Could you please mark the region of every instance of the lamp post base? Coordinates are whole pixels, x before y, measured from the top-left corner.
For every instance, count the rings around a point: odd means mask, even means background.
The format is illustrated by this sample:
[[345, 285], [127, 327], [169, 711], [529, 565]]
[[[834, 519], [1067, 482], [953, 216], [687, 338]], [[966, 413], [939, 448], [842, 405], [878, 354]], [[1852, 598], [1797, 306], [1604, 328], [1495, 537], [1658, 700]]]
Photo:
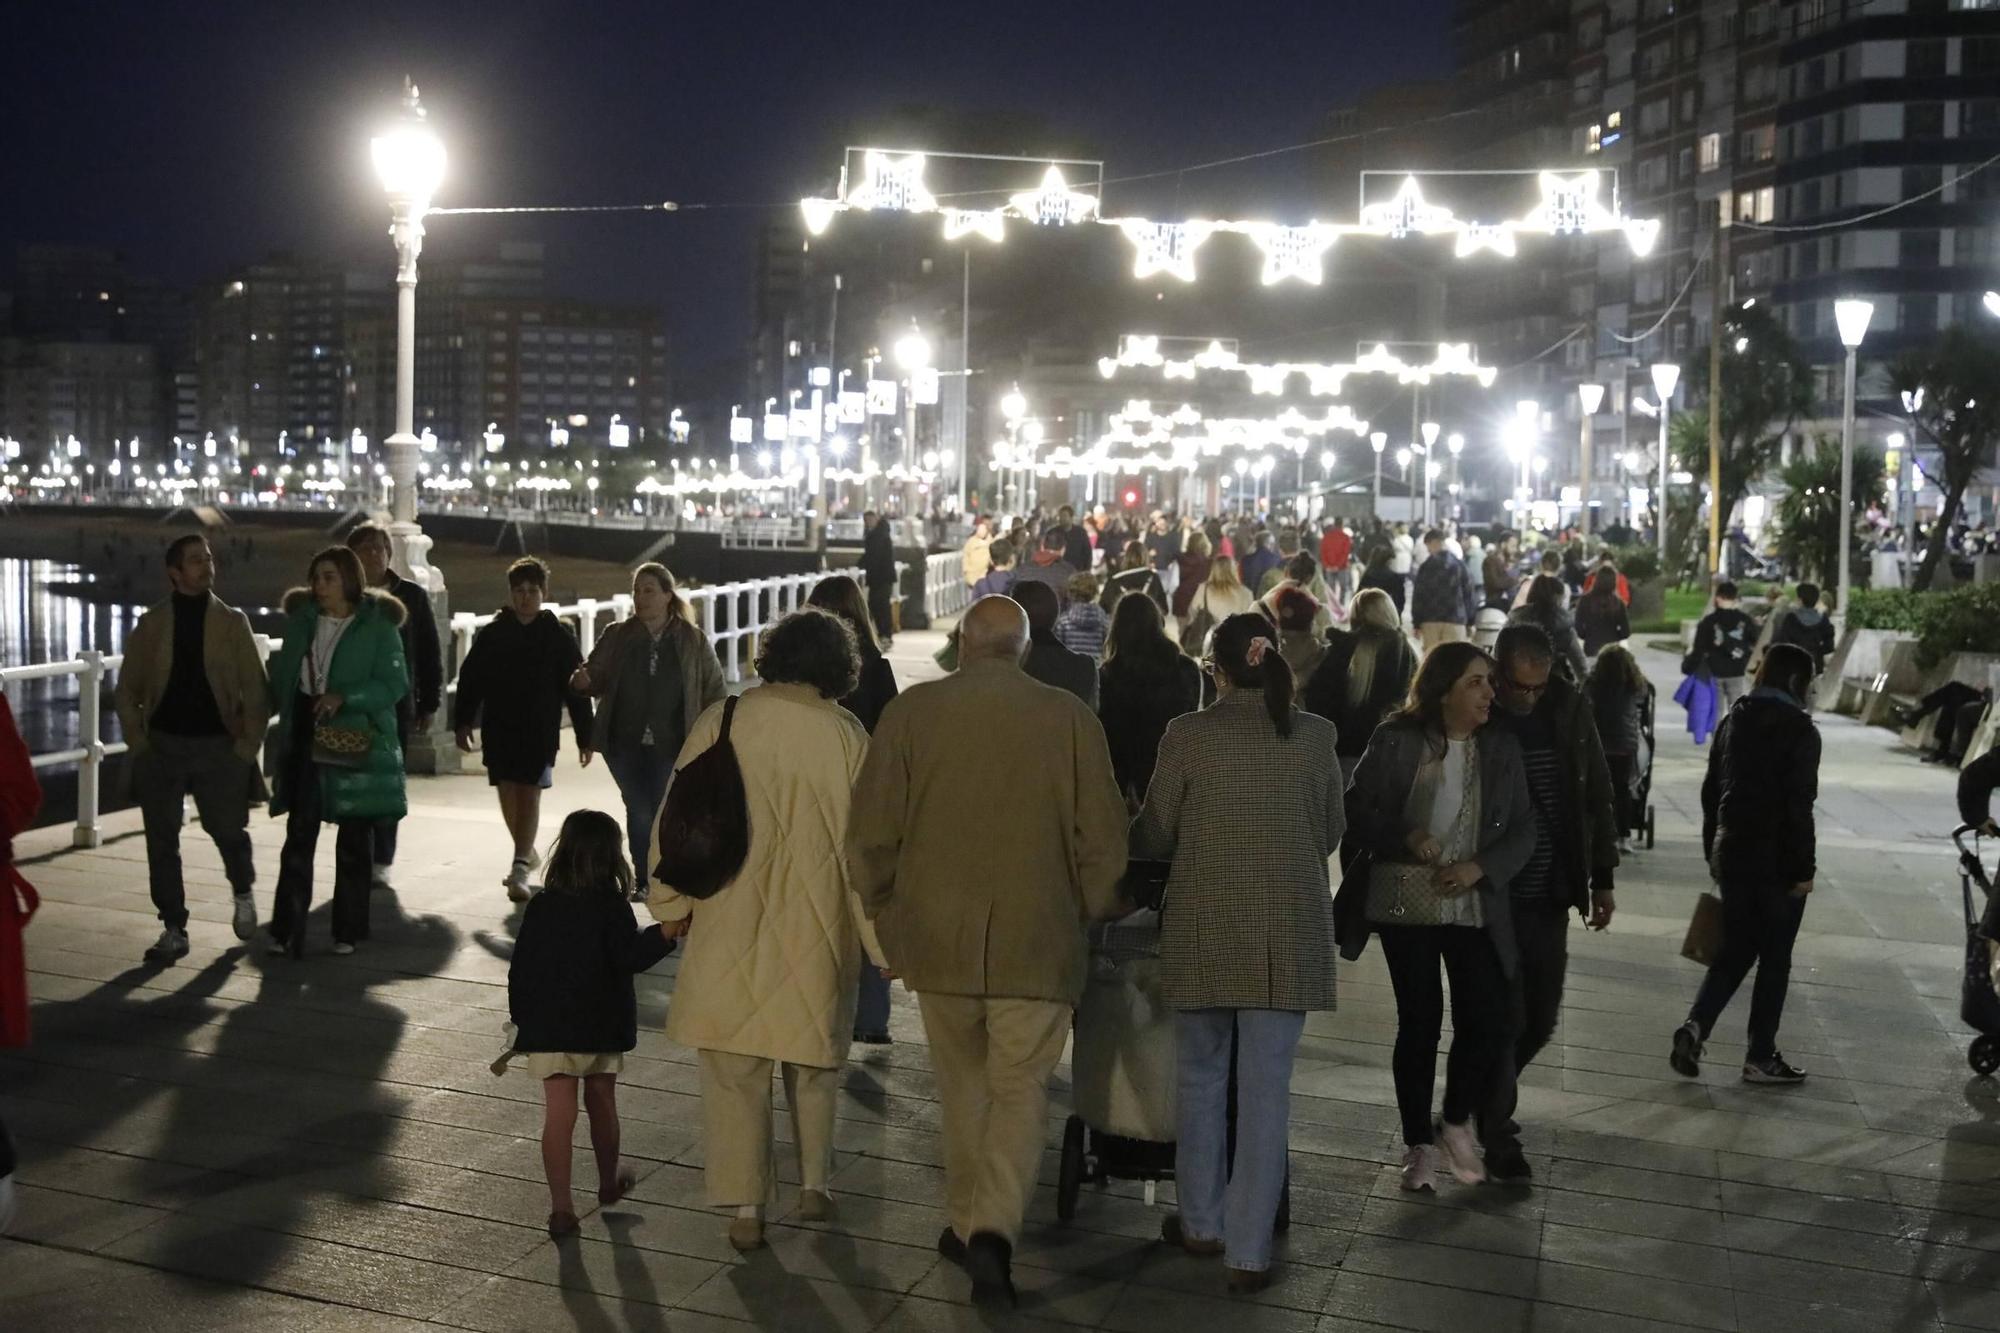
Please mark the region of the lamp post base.
[[[415, 522], [392, 522], [389, 526], [394, 564], [405, 576], [426, 589], [439, 642], [440, 659], [448, 680], [455, 643], [450, 627], [449, 595], [441, 572], [427, 560], [433, 541]], [[412, 774], [437, 775], [455, 774], [462, 770], [462, 757], [450, 728], [450, 702], [447, 696], [426, 730], [411, 732], [405, 755], [405, 771]]]

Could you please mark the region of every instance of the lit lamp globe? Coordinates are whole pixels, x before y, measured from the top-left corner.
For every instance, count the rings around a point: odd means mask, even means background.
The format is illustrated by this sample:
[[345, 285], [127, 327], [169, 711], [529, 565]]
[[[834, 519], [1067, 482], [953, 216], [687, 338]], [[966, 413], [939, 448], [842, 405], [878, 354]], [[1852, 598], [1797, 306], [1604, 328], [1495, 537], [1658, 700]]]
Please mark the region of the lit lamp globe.
[[1652, 382], [1659, 397], [1663, 409], [1674, 394], [1680, 375], [1680, 367], [1673, 363], [1658, 363], [1651, 366], [1650, 371]]
[[408, 207], [421, 217], [442, 181], [446, 165], [446, 151], [439, 137], [428, 127], [413, 84], [406, 91], [402, 115], [395, 127], [371, 140], [371, 158], [379, 179], [392, 204]]
[[932, 350], [928, 341], [920, 332], [912, 331], [898, 340], [894, 346], [894, 353], [899, 367], [907, 371], [923, 369], [930, 365]]
[[1449, 452], [1455, 457], [1461, 455], [1466, 443], [1464, 435], [1455, 432], [1448, 436], [1446, 441]]
[[1386, 433], [1378, 431], [1372, 433], [1369, 438], [1372, 451], [1379, 456], [1384, 452], [1388, 437]]
[[1605, 385], [1593, 383], [1585, 383], [1578, 386], [1578, 395], [1583, 412], [1587, 416], [1595, 416], [1601, 407], [1605, 393]]
[[1420, 434], [1427, 451], [1434, 447], [1441, 432], [1441, 427], [1439, 423], [1431, 421], [1421, 423]]
[[1003, 416], [1010, 423], [1019, 422], [1027, 413], [1027, 401], [1024, 394], [1016, 387], [1002, 397], [1000, 405]]

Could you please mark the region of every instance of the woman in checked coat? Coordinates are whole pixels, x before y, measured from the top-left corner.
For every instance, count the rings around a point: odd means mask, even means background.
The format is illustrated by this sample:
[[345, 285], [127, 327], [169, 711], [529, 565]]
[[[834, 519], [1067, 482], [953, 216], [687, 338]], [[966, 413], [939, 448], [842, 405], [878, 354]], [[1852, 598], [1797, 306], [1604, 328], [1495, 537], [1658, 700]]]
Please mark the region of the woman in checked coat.
[[[1333, 723], [1293, 707], [1294, 682], [1269, 621], [1251, 612], [1227, 617], [1215, 630], [1204, 666], [1218, 693], [1214, 705], [1169, 724], [1145, 801], [1132, 829], [1132, 856], [1171, 861], [1161, 939], [1161, 977], [1166, 1000], [1176, 1011], [1178, 1072], [1177, 1178], [1181, 1211], [1163, 1224], [1163, 1237], [1197, 1255], [1225, 1254], [1231, 1292], [1253, 1292], [1268, 1284], [1274, 1222], [1286, 1175], [1289, 1080], [1307, 1011], [1334, 1009], [1334, 923], [1327, 862], [1344, 832], [1343, 791]], [[1225, 1149], [1232, 1033], [1237, 1050], [1237, 1135], [1233, 1163]], [[1252, 777], [1266, 795], [1259, 820], [1244, 819], [1243, 783]]]

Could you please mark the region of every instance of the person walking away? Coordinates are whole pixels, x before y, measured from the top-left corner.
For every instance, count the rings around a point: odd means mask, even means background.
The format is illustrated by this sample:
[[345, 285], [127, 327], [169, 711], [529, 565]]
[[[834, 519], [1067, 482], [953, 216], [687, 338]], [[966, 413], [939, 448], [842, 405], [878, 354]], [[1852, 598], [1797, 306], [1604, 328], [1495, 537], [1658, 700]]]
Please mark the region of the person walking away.
[[1408, 594], [1407, 581], [1392, 570], [1393, 553], [1387, 549], [1378, 547], [1369, 558], [1361, 580], [1361, 588], [1379, 590], [1389, 598], [1396, 611], [1400, 625]]
[[1011, 587], [1015, 576], [1016, 546], [1006, 538], [995, 539], [989, 550], [991, 564], [987, 571], [974, 586], [972, 594], [975, 600], [980, 597], [994, 595], [1005, 595]]
[[1693, 645], [1683, 669], [1689, 675], [1706, 674], [1715, 682], [1719, 711], [1726, 715], [1736, 701], [1748, 692], [1749, 682], [1747, 674], [1751, 652], [1759, 636], [1758, 622], [1740, 608], [1737, 584], [1726, 580], [1716, 585], [1712, 608], [1698, 623]]
[[1325, 530], [1319, 545], [1319, 562], [1343, 603], [1351, 600], [1354, 592], [1351, 564], [1353, 549], [1353, 539], [1343, 519], [1335, 519]]
[[1427, 554], [1415, 577], [1410, 605], [1410, 618], [1417, 631], [1421, 646], [1426, 651], [1441, 643], [1465, 640], [1478, 607], [1470, 595], [1471, 584], [1462, 561], [1444, 548], [1444, 534], [1437, 528], [1424, 533], [1424, 544]]
[[1508, 887], [1518, 963], [1510, 978], [1511, 1046], [1504, 1044], [1495, 1065], [1481, 1124], [1487, 1174], [1495, 1183], [1528, 1185], [1532, 1178], [1514, 1119], [1518, 1077], [1553, 1037], [1560, 1013], [1567, 963], [1568, 913], [1574, 909], [1594, 931], [1607, 929], [1615, 910], [1616, 827], [1611, 777], [1588, 698], [1581, 689], [1555, 673], [1554, 650], [1537, 626], [1514, 625], [1502, 630], [1496, 643], [1496, 731], [1512, 735], [1521, 753], [1533, 815], [1534, 850]]
[[1066, 648], [1054, 632], [1059, 612], [1055, 593], [1044, 582], [1017, 582], [1010, 598], [1022, 608], [1030, 626], [1029, 647], [1022, 665], [1025, 672], [1031, 679], [1073, 694], [1094, 712], [1097, 705], [1097, 661]]
[[1344, 782], [1350, 780], [1377, 726], [1405, 700], [1419, 663], [1388, 594], [1380, 589], [1363, 589], [1354, 599], [1347, 628], [1326, 634], [1327, 654], [1308, 678], [1300, 695], [1301, 707], [1336, 724], [1338, 753]]
[[972, 532], [966, 541], [962, 550], [962, 575], [968, 587], [975, 587], [988, 571], [991, 565], [990, 549], [994, 540], [988, 519], [981, 517], [975, 520]]
[[1322, 577], [1313, 556], [1302, 552], [1291, 557], [1282, 571], [1283, 575], [1258, 601], [1257, 608], [1269, 619], [1276, 621], [1276, 596], [1282, 590], [1288, 588], [1300, 589], [1312, 597], [1317, 608], [1312, 627], [1314, 635], [1324, 634], [1340, 617], [1332, 611], [1334, 593]]
[[1285, 584], [1274, 593], [1277, 643], [1295, 682], [1309, 679], [1327, 653], [1327, 646], [1321, 632], [1314, 628], [1321, 611], [1319, 604], [1306, 591], [1295, 585]]
[[1494, 545], [1485, 555], [1482, 565], [1482, 581], [1484, 596], [1484, 607], [1509, 612], [1513, 609], [1515, 583], [1507, 552], [1507, 546], [1505, 542]]
[[146, 610], [128, 636], [113, 699], [123, 733], [133, 753], [132, 782], [143, 820], [149, 888], [163, 931], [144, 956], [149, 963], [169, 964], [188, 953], [186, 897], [180, 850], [184, 803], [191, 793], [204, 831], [216, 845], [232, 895], [232, 929], [240, 941], [256, 933], [255, 866], [248, 826], [250, 805], [265, 798], [264, 782], [256, 763], [270, 718], [270, 693], [263, 662], [246, 616], [214, 595], [215, 561], [207, 541], [198, 534], [174, 539], [165, 552], [170, 597]]
[[[405, 607], [406, 617], [401, 628], [405, 661], [411, 673], [411, 691], [397, 705], [398, 742], [407, 764], [410, 736], [428, 733], [443, 698], [441, 643], [427, 590], [392, 568], [392, 543], [387, 530], [374, 523], [360, 523], [349, 532], [345, 543], [359, 558], [367, 586], [386, 591]], [[376, 889], [390, 888], [390, 875], [396, 853], [400, 820], [379, 823], [372, 834], [373, 854], [371, 886]]]
[[[756, 670], [762, 684], [737, 699], [729, 736], [742, 772], [750, 829], [748, 854], [740, 874], [713, 897], [695, 902], [664, 882], [654, 886], [648, 908], [663, 924], [686, 931], [685, 951], [665, 1027], [668, 1038], [699, 1053], [708, 1203], [731, 1211], [727, 1240], [741, 1252], [763, 1244], [763, 1218], [775, 1185], [771, 1087], [774, 1073], [782, 1077], [792, 1115], [800, 1185], [798, 1215], [807, 1222], [828, 1220], [839, 1072], [850, 1044], [864, 949], [879, 965], [881, 954], [855, 900], [843, 853], [857, 780], [870, 742], [859, 722], [836, 702], [856, 689], [861, 654], [844, 618], [816, 607], [785, 616], [760, 638]], [[718, 705], [699, 718], [680, 756], [681, 769], [718, 740], [726, 705]], [[893, 700], [882, 715], [885, 727], [898, 705]]]
[[1120, 567], [1106, 578], [1098, 601], [1108, 615], [1114, 613], [1118, 601], [1128, 594], [1142, 594], [1152, 599], [1164, 618], [1170, 610], [1166, 592], [1159, 576], [1148, 562], [1145, 548], [1137, 541], [1126, 545], [1120, 561]]
[[1835, 649], [1835, 635], [1831, 620], [1819, 606], [1821, 590], [1815, 583], [1803, 582], [1796, 587], [1797, 605], [1782, 614], [1774, 631], [1773, 642], [1793, 644], [1806, 650], [1813, 657], [1816, 672], [1824, 672], [1826, 660]]
[[[893, 669], [875, 641], [859, 587], [845, 575], [831, 575], [814, 586], [807, 604], [839, 616], [855, 634], [859, 661], [858, 684], [838, 702], [860, 722], [865, 732], [872, 736], [884, 708], [899, 692]], [[858, 996], [853, 1029], [853, 1041], [865, 1045], [890, 1045], [889, 1019], [891, 1012], [890, 981], [879, 967], [863, 966], [860, 971]]]
[[1617, 570], [1614, 554], [1607, 550], [1600, 555], [1597, 566], [1597, 572], [1610, 571], [1614, 577], [1616, 593], [1620, 601], [1629, 608], [1631, 597], [1630, 584], [1626, 576]]
[[1067, 587], [1067, 604], [1059, 615], [1054, 628], [1055, 636], [1066, 648], [1095, 662], [1102, 656], [1103, 647], [1109, 628], [1109, 615], [1098, 602], [1099, 592], [1098, 582], [1094, 575], [1079, 573], [1071, 578]]
[[1063, 550], [1070, 529], [1052, 526], [1044, 533], [1039, 547], [1030, 558], [1016, 569], [1013, 588], [1029, 583], [1039, 583], [1048, 587], [1057, 597], [1059, 609], [1066, 600], [1069, 583], [1080, 569], [1065, 558]]
[[1540, 629], [1551, 643], [1559, 669], [1571, 684], [1579, 684], [1587, 673], [1587, 663], [1570, 614], [1565, 608], [1566, 589], [1557, 576], [1543, 574], [1531, 581], [1528, 599], [1508, 617], [1508, 626], [1525, 625]]
[[1555, 579], [1562, 592], [1559, 606], [1567, 610], [1570, 598], [1568, 585], [1562, 582], [1561, 575], [1562, 565], [1559, 551], [1551, 545], [1541, 552], [1534, 571], [1520, 579], [1513, 600], [1511, 609], [1517, 610], [1526, 605], [1532, 592], [1535, 579], [1546, 576]]
[[[1292, 676], [1261, 615], [1236, 615], [1218, 625], [1208, 666], [1218, 697], [1214, 705], [1171, 722], [1160, 747], [1158, 766], [1130, 837], [1134, 856], [1171, 862], [1160, 946], [1161, 991], [1174, 1013], [1178, 1064], [1176, 1162], [1179, 1211], [1162, 1222], [1162, 1238], [1194, 1255], [1223, 1254], [1231, 1294], [1253, 1293], [1269, 1285], [1274, 1222], [1287, 1174], [1291, 1071], [1307, 1013], [1335, 1008], [1333, 915], [1327, 864], [1346, 826], [1333, 723], [1294, 708]], [[1266, 813], [1291, 836], [1265, 839], [1244, 826], [1239, 793], [1247, 778], [1272, 794]], [[1228, 1106], [1233, 1063], [1237, 1113], [1232, 1151]]]
[[1684, 1077], [1698, 1077], [1706, 1039], [1752, 966], [1757, 968], [1748, 1024], [1748, 1050], [1741, 1077], [1750, 1084], [1800, 1083], [1807, 1075], [1784, 1060], [1776, 1043], [1786, 997], [1793, 947], [1817, 873], [1814, 810], [1822, 743], [1805, 704], [1815, 674], [1810, 653], [1794, 644], [1779, 644], [1766, 652], [1753, 689], [1730, 709], [1717, 730], [1702, 788], [1703, 842], [1712, 875], [1721, 892], [1724, 922], [1721, 947], [1699, 990], [1686, 1022], [1673, 1035], [1670, 1065]]
[[1178, 558], [1178, 585], [1172, 594], [1171, 605], [1172, 613], [1178, 624], [1184, 626], [1189, 618], [1192, 603], [1205, 584], [1212, 565], [1210, 540], [1204, 533], [1197, 531], [1189, 534], [1185, 549]]
[[1615, 567], [1600, 565], [1593, 575], [1590, 590], [1577, 600], [1572, 624], [1586, 658], [1595, 658], [1606, 646], [1624, 642], [1631, 634], [1626, 602], [1617, 593], [1618, 574]]
[[595, 701], [590, 730], [578, 733], [580, 749], [587, 734], [588, 749], [603, 755], [622, 798], [630, 861], [635, 875], [644, 875], [651, 865], [650, 836], [686, 732], [702, 711], [728, 694], [723, 669], [710, 641], [697, 627], [669, 569], [649, 561], [635, 568], [630, 585], [634, 614], [599, 633], [588, 659], [569, 675], [567, 690]]
[[508, 970], [509, 1014], [515, 1032], [511, 1049], [493, 1068], [500, 1074], [519, 1056], [542, 1090], [544, 1113], [540, 1150], [551, 1201], [547, 1230], [553, 1240], [575, 1236], [580, 1229], [571, 1189], [573, 1137], [580, 1099], [586, 1116], [598, 1173], [598, 1203], [607, 1208], [629, 1194], [637, 1179], [620, 1167], [621, 1133], [616, 1106], [616, 1080], [638, 1037], [633, 976], [666, 958], [675, 945], [658, 924], [637, 927], [629, 904], [635, 892], [632, 869], [623, 858], [621, 826], [609, 813], [585, 808], [566, 816], [551, 853], [544, 891], [532, 899], [522, 915]]
[[863, 516], [863, 547], [860, 564], [867, 587], [869, 607], [879, 641], [886, 647], [892, 645], [896, 624], [894, 606], [898, 591], [898, 576], [892, 527], [886, 515], [868, 510]]
[[562, 714], [567, 708], [583, 768], [592, 761], [593, 712], [589, 699], [569, 686], [583, 659], [573, 635], [545, 606], [548, 567], [534, 557], [522, 557], [508, 568], [509, 600], [478, 632], [460, 668], [455, 701], [454, 730], [462, 752], [482, 744], [489, 785], [495, 787], [502, 816], [512, 841], [512, 864], [501, 882], [511, 902], [526, 902], [530, 894], [528, 875], [540, 862], [535, 849], [542, 791], [553, 785], [553, 765], [559, 749]]
[[1104, 663], [1099, 672], [1098, 719], [1102, 722], [1118, 787], [1133, 806], [1143, 800], [1155, 767], [1160, 741], [1170, 721], [1200, 707], [1201, 682], [1198, 667], [1167, 634], [1164, 620], [1148, 598], [1126, 598], [1113, 615]]
[[369, 899], [375, 824], [406, 814], [403, 756], [398, 736], [396, 707], [411, 687], [400, 631], [407, 613], [394, 596], [366, 585], [355, 552], [339, 545], [318, 552], [308, 566], [308, 586], [285, 593], [283, 643], [273, 660], [270, 688], [277, 714], [270, 813], [287, 819], [267, 946], [270, 952], [302, 956], [313, 883], [313, 860], [323, 821], [337, 825], [331, 929], [334, 954], [351, 954], [369, 935]]
[[1585, 683], [1585, 693], [1590, 699], [1612, 784], [1620, 855], [1630, 850], [1627, 840], [1639, 823], [1635, 785], [1640, 766], [1639, 756], [1643, 743], [1642, 718], [1650, 687], [1633, 654], [1621, 644], [1612, 644], [1600, 652]]
[[[1494, 693], [1494, 663], [1484, 650], [1464, 641], [1442, 644], [1425, 656], [1404, 707], [1375, 731], [1346, 795], [1349, 837], [1358, 853], [1347, 868], [1335, 906], [1342, 957], [1357, 959], [1370, 933], [1380, 935], [1397, 1005], [1397, 1032], [1392, 1063], [1404, 1144], [1401, 1184], [1406, 1191], [1435, 1191], [1441, 1166], [1466, 1185], [1486, 1179], [1473, 1126], [1508, 1034], [1507, 991], [1517, 961], [1508, 888], [1533, 851], [1534, 823], [1519, 749], [1510, 735], [1487, 726]], [[1440, 963], [1450, 978], [1453, 1030], [1439, 1127], [1434, 1131], [1431, 1102], [1443, 1010]]]
[[[939, 1252], [968, 1269], [978, 1301], [1012, 1303], [1011, 1256], [1038, 1176], [1047, 1132], [1047, 1082], [1064, 1049], [1087, 969], [1085, 923], [1124, 911], [1117, 888], [1127, 866], [1127, 818], [1102, 729], [1081, 701], [1032, 681], [1018, 666], [1028, 646], [1028, 620], [1015, 602], [992, 597], [973, 604], [961, 622], [961, 668], [945, 679], [914, 685], [886, 709], [855, 787], [846, 854], [865, 912], [878, 928], [888, 964], [918, 996], [941, 1103], [947, 1225]], [[999, 835], [980, 847], [980, 874], [967, 875], [965, 820], [972, 809]], [[995, 783], [994, 773], [1035, 775], [1032, 781]]]
[[1194, 657], [1200, 655], [1193, 650], [1205, 647], [1206, 639], [1216, 625], [1231, 615], [1248, 613], [1255, 608], [1254, 598], [1240, 579], [1236, 560], [1217, 559], [1210, 562], [1207, 577], [1191, 601], [1182, 636], [1182, 646]]
[[1239, 561], [1239, 575], [1243, 586], [1252, 593], [1253, 599], [1263, 591], [1263, 581], [1266, 576], [1282, 569], [1285, 558], [1273, 548], [1272, 535], [1267, 531], [1259, 531], [1254, 535], [1252, 549]]

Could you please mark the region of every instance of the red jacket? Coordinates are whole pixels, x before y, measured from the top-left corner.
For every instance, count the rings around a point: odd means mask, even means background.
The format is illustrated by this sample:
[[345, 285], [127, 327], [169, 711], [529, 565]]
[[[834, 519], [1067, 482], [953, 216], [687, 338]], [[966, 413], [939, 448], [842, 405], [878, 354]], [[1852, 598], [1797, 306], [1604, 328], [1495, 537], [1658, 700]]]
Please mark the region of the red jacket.
[[16, 726], [4, 693], [0, 693], [0, 1049], [26, 1046], [29, 1035], [29, 1012], [23, 932], [40, 903], [37, 893], [14, 868], [12, 838], [29, 827], [40, 808], [42, 797], [26, 745]]
[[1323, 535], [1320, 545], [1320, 562], [1326, 570], [1343, 570], [1348, 567], [1352, 548], [1352, 536], [1343, 529], [1336, 528]]

